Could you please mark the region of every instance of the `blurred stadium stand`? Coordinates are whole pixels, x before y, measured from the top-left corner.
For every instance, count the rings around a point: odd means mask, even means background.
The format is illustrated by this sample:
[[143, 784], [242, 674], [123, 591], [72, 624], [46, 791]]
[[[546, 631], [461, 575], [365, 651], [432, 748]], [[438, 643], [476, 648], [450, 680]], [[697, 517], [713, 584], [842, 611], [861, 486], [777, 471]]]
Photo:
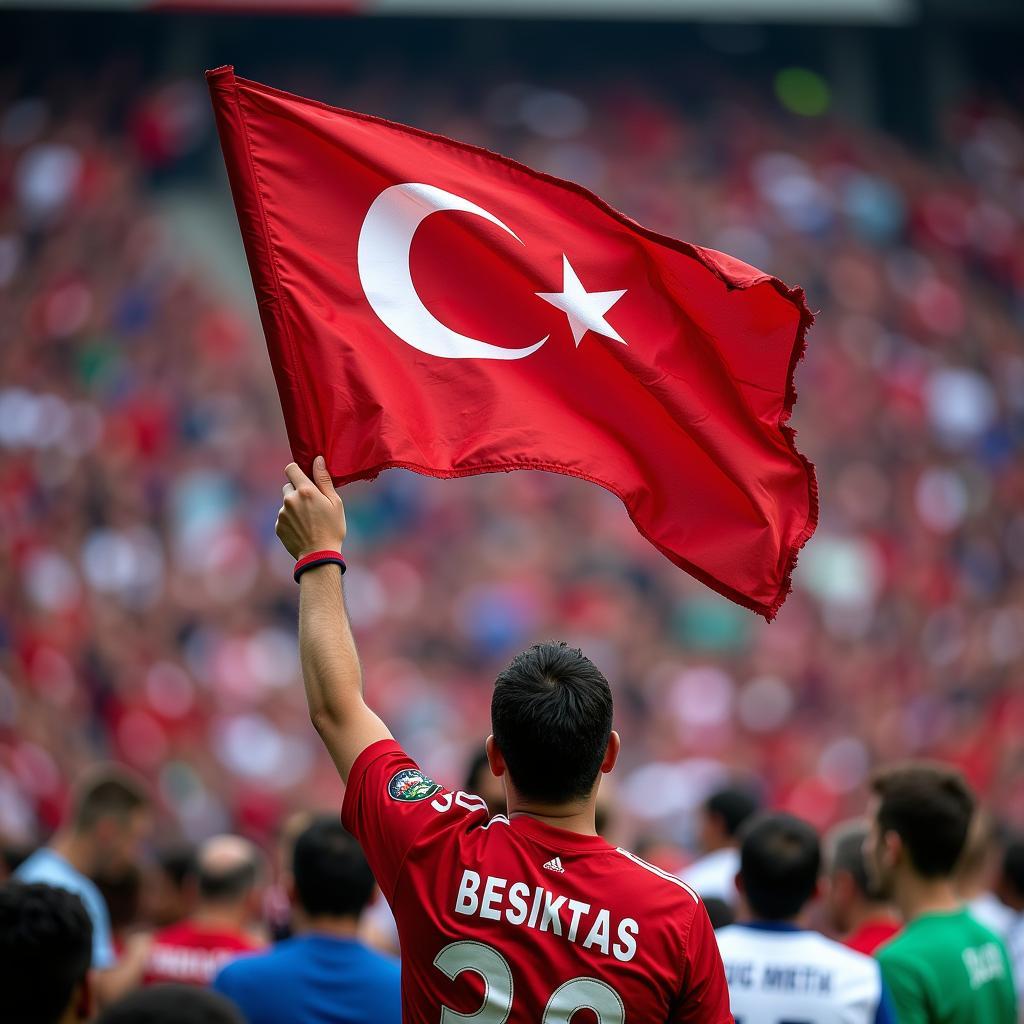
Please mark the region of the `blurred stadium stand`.
[[[373, 484], [348, 487], [350, 601], [373, 703], [439, 779], [454, 783], [487, 732], [489, 682], [502, 662], [530, 640], [554, 636], [578, 642], [614, 681], [624, 748], [612, 829], [622, 842], [653, 834], [687, 844], [699, 800], [732, 773], [757, 779], [768, 801], [823, 825], [862, 811], [866, 776], [876, 762], [925, 753], [958, 763], [1001, 817], [1024, 825], [1024, 142], [1021, 4], [857, 3], [839, 26], [805, 3], [763, 3], [765, 22], [249, 17], [175, 12], [0, 11], [0, 838], [30, 842], [54, 825], [69, 781], [96, 756], [123, 758], [156, 780], [167, 812], [193, 838], [234, 827], [265, 839], [287, 808], [337, 804], [339, 786], [306, 717], [294, 642], [294, 585], [272, 530], [287, 446], [205, 97], [202, 69], [230, 61], [247, 77], [482, 144], [591, 187], [642, 223], [743, 258], [805, 288], [819, 319], [798, 377], [800, 445], [819, 466], [823, 525], [801, 559], [794, 596], [771, 627], [692, 582], [642, 542], [613, 497], [572, 480], [534, 473], [439, 483], [392, 471]], [[564, 15], [604, 12], [604, 3], [545, 5]], [[673, 4], [687, 18], [710, 4]], [[630, 3], [631, 15], [670, 5]]]

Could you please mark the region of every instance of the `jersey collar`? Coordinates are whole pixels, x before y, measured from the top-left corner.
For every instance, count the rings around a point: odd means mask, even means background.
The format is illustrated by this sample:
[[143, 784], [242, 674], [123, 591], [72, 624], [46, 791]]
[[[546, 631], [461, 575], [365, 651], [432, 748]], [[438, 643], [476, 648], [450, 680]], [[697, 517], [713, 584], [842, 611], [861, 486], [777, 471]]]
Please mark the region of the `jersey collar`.
[[592, 851], [607, 850], [611, 848], [605, 839], [597, 835], [585, 835], [556, 827], [521, 812], [508, 820], [513, 831], [536, 841], [546, 847], [571, 851]]

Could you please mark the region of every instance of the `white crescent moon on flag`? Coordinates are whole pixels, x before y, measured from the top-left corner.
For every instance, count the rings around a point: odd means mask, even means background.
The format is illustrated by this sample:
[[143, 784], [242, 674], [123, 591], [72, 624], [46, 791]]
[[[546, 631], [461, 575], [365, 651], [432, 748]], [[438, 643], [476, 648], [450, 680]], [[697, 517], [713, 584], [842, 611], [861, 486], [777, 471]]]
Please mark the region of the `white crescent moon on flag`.
[[375, 314], [402, 341], [424, 353], [443, 358], [521, 359], [538, 350], [548, 339], [549, 335], [529, 347], [512, 349], [494, 345], [456, 332], [439, 321], [422, 303], [413, 284], [410, 265], [410, 249], [416, 230], [429, 215], [443, 211], [460, 211], [474, 214], [501, 228], [522, 244], [513, 231], [490, 212], [457, 195], [424, 183], [404, 183], [385, 188], [371, 204], [360, 230], [357, 253], [358, 272], [365, 295]]

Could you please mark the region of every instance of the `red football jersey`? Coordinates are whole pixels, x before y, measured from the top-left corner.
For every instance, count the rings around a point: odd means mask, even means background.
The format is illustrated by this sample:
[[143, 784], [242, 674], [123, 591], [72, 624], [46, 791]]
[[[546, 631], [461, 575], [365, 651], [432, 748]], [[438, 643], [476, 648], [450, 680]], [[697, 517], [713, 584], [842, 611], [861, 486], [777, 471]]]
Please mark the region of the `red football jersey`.
[[344, 824], [358, 839], [395, 916], [402, 949], [403, 1020], [408, 1024], [469, 1021], [481, 1024], [655, 1024], [674, 1022], [732, 1023], [723, 965], [709, 919], [697, 895], [677, 878], [596, 837], [574, 834], [525, 816], [489, 818], [482, 798], [447, 790], [430, 780], [394, 740], [383, 740], [362, 751], [351, 771], [342, 812]]
[[201, 986], [209, 985], [221, 967], [241, 954], [259, 949], [261, 945], [243, 933], [209, 928], [189, 921], [185, 921], [166, 928], [156, 933], [148, 958], [143, 979], [144, 985], [171, 982]]

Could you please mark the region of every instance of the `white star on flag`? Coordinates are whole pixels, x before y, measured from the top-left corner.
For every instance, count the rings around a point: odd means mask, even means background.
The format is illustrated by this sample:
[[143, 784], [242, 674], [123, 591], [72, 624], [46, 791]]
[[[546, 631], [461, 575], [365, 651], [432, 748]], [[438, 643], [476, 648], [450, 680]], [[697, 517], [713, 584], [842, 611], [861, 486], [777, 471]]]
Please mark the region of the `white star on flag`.
[[563, 291], [555, 293], [535, 293], [543, 300], [562, 310], [567, 316], [577, 349], [585, 334], [590, 330], [624, 344], [628, 344], [605, 319], [605, 315], [616, 302], [625, 294], [626, 290], [607, 291], [587, 293], [567, 257], [563, 253]]

